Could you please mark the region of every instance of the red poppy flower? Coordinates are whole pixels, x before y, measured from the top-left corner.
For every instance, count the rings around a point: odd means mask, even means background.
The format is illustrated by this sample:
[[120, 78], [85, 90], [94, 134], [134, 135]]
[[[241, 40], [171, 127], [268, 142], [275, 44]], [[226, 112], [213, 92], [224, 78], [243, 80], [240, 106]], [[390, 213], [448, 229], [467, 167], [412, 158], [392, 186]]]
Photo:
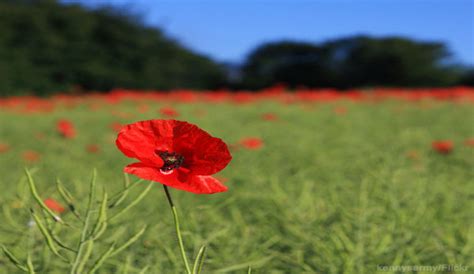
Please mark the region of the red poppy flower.
[[262, 115], [262, 119], [266, 121], [274, 121], [278, 120], [278, 116], [276, 114], [272, 113], [265, 113], [263, 114]]
[[88, 146], [87, 144], [86, 150], [91, 153], [95, 153], [99, 152], [99, 146], [95, 144], [89, 144]]
[[40, 158], [40, 154], [38, 152], [30, 150], [26, 151], [24, 151], [22, 155], [24, 160], [28, 161], [29, 162], [35, 162], [39, 160]]
[[227, 146], [221, 139], [213, 137], [209, 134], [195, 125], [186, 122], [174, 120], [149, 120], [138, 122], [124, 126], [118, 135], [116, 145], [126, 156], [137, 159], [141, 162], [131, 164], [125, 167], [124, 171], [144, 179], [155, 181], [174, 188], [200, 194], [208, 194], [226, 191], [227, 187], [223, 185], [216, 179], [210, 176], [225, 168], [232, 158]]
[[474, 147], [474, 138], [469, 138], [471, 139], [467, 139], [465, 142], [466, 147], [467, 146]]
[[432, 148], [436, 151], [442, 154], [449, 154], [453, 149], [453, 145], [452, 141], [434, 141], [432, 144]]
[[46, 206], [51, 210], [57, 213], [61, 213], [64, 212], [65, 208], [58, 202], [55, 200], [51, 198], [48, 198], [43, 201]]
[[57, 122], [57, 129], [60, 134], [64, 137], [69, 139], [75, 137], [76, 133], [73, 125], [69, 120], [62, 119]]
[[10, 146], [6, 144], [2, 143], [0, 143], [0, 153], [7, 152], [10, 148]]
[[159, 111], [161, 115], [165, 116], [166, 117], [175, 117], [179, 116], [179, 114], [174, 108], [170, 107], [162, 107]]
[[251, 150], [255, 150], [259, 149], [263, 146], [263, 142], [260, 138], [254, 137], [249, 137], [251, 138], [246, 138], [241, 140], [240, 144], [244, 147]]

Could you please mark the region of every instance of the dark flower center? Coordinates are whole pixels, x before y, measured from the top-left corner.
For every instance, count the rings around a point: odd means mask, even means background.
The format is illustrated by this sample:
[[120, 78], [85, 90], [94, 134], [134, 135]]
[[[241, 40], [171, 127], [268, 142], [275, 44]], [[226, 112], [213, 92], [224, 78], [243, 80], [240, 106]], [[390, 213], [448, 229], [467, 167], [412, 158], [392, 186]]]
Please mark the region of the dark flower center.
[[164, 163], [160, 170], [164, 172], [168, 172], [174, 169], [178, 168], [182, 165], [184, 161], [184, 157], [181, 155], [175, 152], [161, 151], [154, 152], [158, 155], [163, 159]]

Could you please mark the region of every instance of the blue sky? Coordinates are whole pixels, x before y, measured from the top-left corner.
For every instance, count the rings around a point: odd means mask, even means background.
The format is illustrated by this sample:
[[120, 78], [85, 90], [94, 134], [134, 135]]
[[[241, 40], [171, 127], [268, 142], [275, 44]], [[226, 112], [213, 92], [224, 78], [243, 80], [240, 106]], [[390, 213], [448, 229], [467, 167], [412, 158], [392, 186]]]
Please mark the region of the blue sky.
[[474, 0], [312, 0], [168, 0], [63, 0], [63, 2], [79, 2], [88, 6], [95, 6], [109, 4], [127, 9], [143, 16], [143, 20], [148, 24], [162, 28], [166, 34], [187, 47], [220, 61], [241, 62], [252, 49], [263, 42], [290, 39], [302, 41], [319, 42], [344, 36], [359, 34], [366, 34], [378, 37], [393, 35], [405, 36], [419, 40], [442, 41], [448, 45], [456, 60], [474, 66]]

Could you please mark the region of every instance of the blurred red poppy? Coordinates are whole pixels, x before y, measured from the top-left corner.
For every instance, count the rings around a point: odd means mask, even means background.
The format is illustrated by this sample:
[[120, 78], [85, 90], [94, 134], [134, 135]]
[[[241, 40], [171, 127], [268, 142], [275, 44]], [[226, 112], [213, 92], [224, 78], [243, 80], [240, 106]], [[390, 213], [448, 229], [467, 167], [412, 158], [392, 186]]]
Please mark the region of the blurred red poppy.
[[432, 148], [439, 153], [444, 154], [448, 154], [452, 152], [454, 146], [453, 145], [452, 141], [447, 140], [444, 140], [440, 141], [436, 141], [432, 142]]
[[70, 139], [75, 137], [76, 135], [75, 129], [71, 121], [64, 119], [62, 119], [57, 122], [57, 129], [60, 134], [64, 137]]
[[471, 139], [468, 139], [464, 142], [466, 146], [474, 147], [474, 138], [469, 138]]
[[99, 146], [95, 144], [89, 144], [88, 146], [87, 144], [86, 151], [91, 153], [95, 153], [99, 152]]
[[7, 152], [10, 148], [10, 146], [4, 143], [0, 143], [0, 153], [2, 153]]
[[61, 213], [64, 212], [65, 208], [58, 202], [55, 200], [51, 198], [48, 198], [43, 201], [46, 206], [51, 210], [57, 213]]
[[406, 154], [407, 158], [414, 160], [418, 160], [420, 157], [420, 155], [418, 151], [414, 150], [410, 150], [409, 152], [408, 150]]
[[119, 132], [122, 128], [122, 124], [119, 122], [113, 122], [110, 124], [110, 128], [116, 132]]
[[263, 113], [265, 114], [261, 114], [263, 115], [261, 116], [263, 120], [268, 121], [274, 121], [278, 120], [278, 116], [276, 114], [272, 113]]
[[343, 106], [336, 106], [333, 110], [334, 113], [341, 115], [343, 115], [347, 113], [347, 108]]
[[39, 160], [40, 158], [40, 154], [38, 152], [30, 150], [26, 150], [28, 151], [24, 151], [22, 155], [24, 160], [28, 161], [29, 162], [35, 162]]
[[161, 115], [165, 116], [170, 118], [179, 116], [179, 114], [174, 108], [170, 107], [162, 107], [159, 111]]
[[248, 137], [250, 138], [245, 138], [240, 141], [240, 144], [244, 147], [251, 150], [256, 150], [261, 148], [262, 146], [263, 148], [263, 142], [260, 138], [254, 137]]
[[226, 191], [227, 187], [216, 179], [210, 176], [225, 168], [232, 158], [227, 146], [221, 139], [213, 137], [209, 134], [195, 125], [186, 122], [174, 120], [150, 120], [138, 122], [124, 126], [118, 135], [116, 145], [126, 156], [137, 159], [141, 162], [131, 164], [125, 167], [124, 171], [144, 179], [155, 181], [174, 188], [200, 194], [208, 194]]

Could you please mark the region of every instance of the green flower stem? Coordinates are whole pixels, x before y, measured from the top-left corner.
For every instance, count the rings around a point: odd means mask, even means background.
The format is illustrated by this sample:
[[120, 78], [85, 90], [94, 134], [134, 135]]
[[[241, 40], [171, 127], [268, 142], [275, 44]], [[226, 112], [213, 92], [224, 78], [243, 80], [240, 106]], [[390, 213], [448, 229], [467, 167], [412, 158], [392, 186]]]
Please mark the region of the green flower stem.
[[176, 208], [174, 205], [168, 189], [166, 185], [163, 185], [166, 196], [172, 211], [174, 219], [176, 235], [177, 235], [179, 245], [181, 253], [182, 258], [185, 265], [186, 271], [188, 274], [192, 273], [189, 265], [187, 257], [185, 252], [181, 234], [179, 226], [179, 221]]

